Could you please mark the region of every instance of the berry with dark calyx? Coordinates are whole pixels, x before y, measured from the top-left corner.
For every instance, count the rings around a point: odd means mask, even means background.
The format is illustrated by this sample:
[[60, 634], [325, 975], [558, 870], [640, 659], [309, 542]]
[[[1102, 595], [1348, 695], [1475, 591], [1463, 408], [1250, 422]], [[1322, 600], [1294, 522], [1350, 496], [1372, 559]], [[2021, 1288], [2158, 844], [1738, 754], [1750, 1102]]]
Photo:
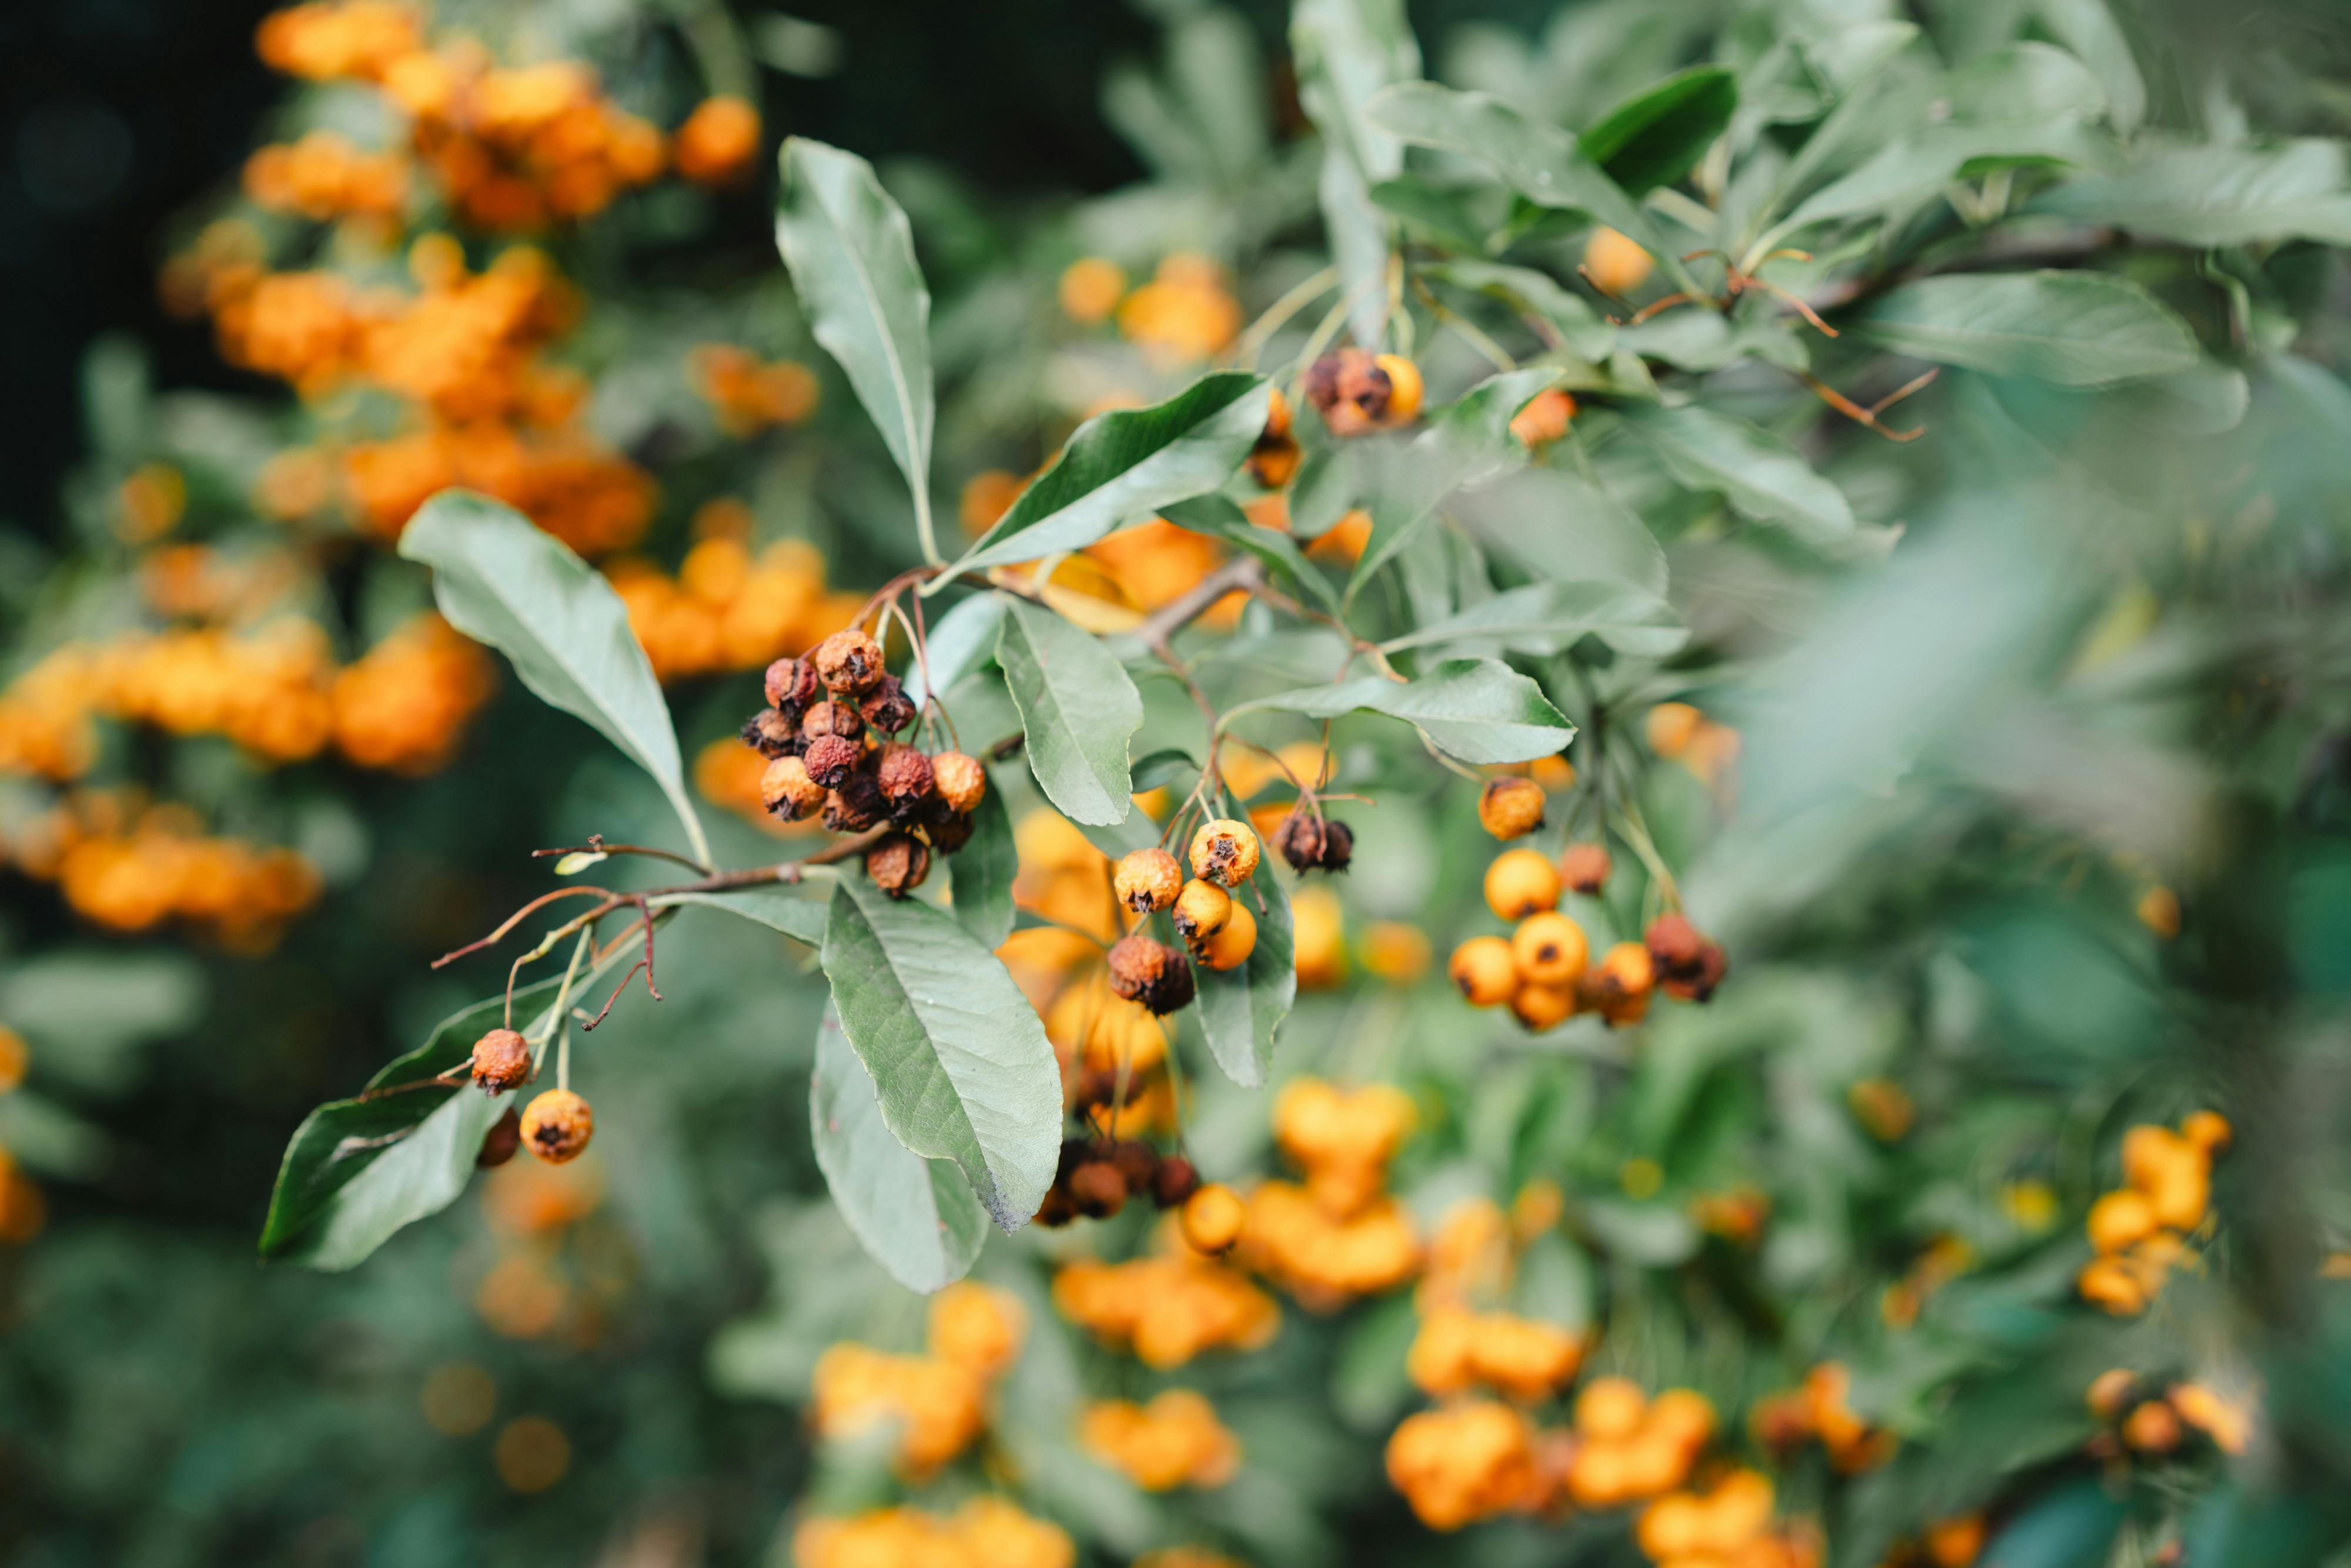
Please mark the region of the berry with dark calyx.
[[1719, 944], [1709, 941], [1703, 946], [1698, 962], [1692, 972], [1666, 979], [1662, 988], [1670, 995], [1682, 1000], [1702, 1003], [1709, 1000], [1727, 973], [1727, 953]]
[[959, 813], [968, 813], [975, 810], [985, 796], [988, 783], [986, 768], [978, 760], [958, 751], [936, 753], [931, 759], [935, 790], [950, 810]]
[[824, 735], [810, 740], [800, 759], [810, 778], [825, 789], [838, 789], [857, 767], [863, 756], [862, 749], [856, 741], [831, 735]]
[[765, 694], [769, 704], [788, 716], [797, 717], [821, 696], [821, 684], [813, 663], [803, 659], [785, 657], [774, 661], [766, 671], [764, 685]]
[[1229, 917], [1221, 929], [1194, 946], [1195, 956], [1210, 969], [1221, 972], [1235, 968], [1247, 961], [1255, 949], [1258, 933], [1255, 918], [1244, 903], [1231, 901]]
[[1195, 879], [1185, 883], [1174, 904], [1172, 920], [1180, 936], [1195, 949], [1214, 936], [1228, 922], [1234, 906], [1229, 894], [1211, 882]]
[[1644, 942], [1654, 963], [1656, 983], [1669, 994], [1685, 1000], [1704, 1001], [1710, 997], [1727, 971], [1727, 956], [1719, 945], [1708, 940], [1680, 913], [1673, 912], [1659, 915], [1646, 931]]
[[521, 1144], [520, 1117], [517, 1110], [510, 1105], [485, 1135], [475, 1159], [476, 1168], [492, 1168], [505, 1165], [514, 1157]]
[[1173, 1154], [1158, 1160], [1151, 1188], [1153, 1199], [1159, 1208], [1164, 1209], [1183, 1206], [1200, 1186], [1197, 1172], [1187, 1157]]
[[1152, 1191], [1160, 1161], [1157, 1152], [1149, 1144], [1138, 1140], [1114, 1142], [1108, 1152], [1110, 1160], [1121, 1173], [1130, 1194], [1141, 1194]]
[[1300, 874], [1314, 869], [1343, 873], [1352, 861], [1353, 833], [1345, 823], [1293, 810], [1276, 829], [1273, 841], [1288, 863]]
[[1070, 1177], [1069, 1191], [1072, 1204], [1079, 1214], [1096, 1218], [1113, 1218], [1123, 1207], [1127, 1195], [1127, 1182], [1116, 1166], [1108, 1160], [1089, 1160], [1078, 1166]]
[[883, 651], [872, 636], [853, 626], [832, 634], [819, 643], [812, 656], [819, 678], [829, 692], [854, 695], [869, 690], [884, 674]]
[[931, 808], [919, 825], [923, 836], [939, 853], [951, 855], [960, 850], [972, 837], [976, 824], [971, 813], [950, 811], [935, 797], [930, 803]]
[[878, 824], [888, 815], [887, 803], [872, 774], [852, 770], [828, 795], [823, 812], [823, 825], [831, 831], [841, 833], [862, 832]]
[[1518, 776], [1504, 776], [1490, 779], [1482, 789], [1478, 810], [1482, 826], [1495, 838], [1505, 841], [1524, 835], [1542, 826], [1546, 801], [1542, 788], [1531, 779]]
[[864, 861], [867, 874], [873, 883], [893, 898], [903, 898], [925, 882], [930, 866], [930, 849], [922, 841], [904, 832], [890, 832], [866, 851]]
[[1033, 1218], [1034, 1224], [1050, 1228], [1058, 1228], [1066, 1226], [1077, 1218], [1077, 1211], [1066, 1186], [1056, 1185], [1049, 1189]]
[[918, 713], [897, 676], [884, 674], [859, 700], [858, 710], [866, 723], [883, 735], [896, 735], [914, 722]]
[[772, 707], [762, 709], [751, 716], [740, 731], [741, 738], [766, 758], [774, 758], [796, 753], [801, 743], [799, 723], [783, 711]]
[[1483, 1008], [1501, 1005], [1510, 1000], [1518, 987], [1516, 963], [1508, 940], [1497, 936], [1481, 936], [1468, 939], [1457, 947], [1448, 963], [1447, 977], [1471, 1005]]
[[551, 1165], [569, 1162], [586, 1149], [592, 1134], [594, 1117], [585, 1099], [565, 1089], [547, 1091], [535, 1097], [521, 1116], [519, 1129], [522, 1143], [538, 1158]]
[[1605, 846], [1598, 842], [1586, 841], [1569, 844], [1561, 855], [1560, 867], [1562, 880], [1568, 888], [1583, 894], [1596, 894], [1602, 890], [1613, 870], [1612, 859]]
[[1154, 847], [1130, 852], [1117, 862], [1113, 873], [1114, 894], [1121, 904], [1138, 915], [1167, 910], [1175, 904], [1184, 882], [1180, 867], [1173, 855], [1164, 849]]
[[1531, 915], [1520, 924], [1511, 939], [1512, 956], [1521, 981], [1531, 986], [1564, 987], [1573, 985], [1584, 970], [1588, 957], [1588, 939], [1580, 925], [1566, 915], [1548, 911]]
[[1297, 470], [1302, 455], [1300, 444], [1291, 433], [1291, 415], [1288, 400], [1278, 387], [1271, 390], [1268, 420], [1254, 444], [1247, 464], [1251, 476], [1266, 489], [1280, 489], [1288, 484]]
[[1353, 831], [1346, 822], [1327, 818], [1323, 824], [1322, 852], [1317, 863], [1318, 869], [1333, 874], [1346, 872], [1352, 862], [1353, 844]]
[[786, 821], [801, 821], [824, 807], [828, 791], [812, 779], [802, 758], [786, 755], [770, 762], [761, 775], [760, 790], [763, 804], [769, 812]]
[[864, 734], [864, 724], [862, 716], [851, 703], [833, 701], [823, 701], [811, 706], [802, 717], [800, 728], [804, 745], [823, 737], [835, 737], [854, 742], [862, 740]]
[[486, 1093], [496, 1094], [522, 1087], [532, 1076], [533, 1063], [529, 1044], [521, 1033], [506, 1027], [488, 1030], [474, 1045], [471, 1060], [471, 1080]]
[[1423, 400], [1423, 382], [1418, 369], [1410, 359], [1393, 354], [1374, 354], [1355, 347], [1323, 354], [1309, 367], [1302, 384], [1306, 398], [1318, 409], [1333, 435], [1348, 437], [1406, 423], [1417, 414]]
[[1138, 932], [1122, 939], [1108, 951], [1108, 968], [1113, 990], [1123, 999], [1139, 1003], [1155, 1015], [1165, 1016], [1178, 1010], [1194, 999], [1195, 983], [1190, 966], [1181, 954]]
[[931, 758], [914, 746], [893, 742], [883, 749], [874, 774], [894, 818], [902, 821], [908, 821], [934, 798], [935, 770]]
[[1193, 875], [1230, 890], [1249, 881], [1259, 865], [1261, 852], [1258, 838], [1246, 822], [1229, 819], [1217, 819], [1203, 823], [1191, 840], [1188, 857]]

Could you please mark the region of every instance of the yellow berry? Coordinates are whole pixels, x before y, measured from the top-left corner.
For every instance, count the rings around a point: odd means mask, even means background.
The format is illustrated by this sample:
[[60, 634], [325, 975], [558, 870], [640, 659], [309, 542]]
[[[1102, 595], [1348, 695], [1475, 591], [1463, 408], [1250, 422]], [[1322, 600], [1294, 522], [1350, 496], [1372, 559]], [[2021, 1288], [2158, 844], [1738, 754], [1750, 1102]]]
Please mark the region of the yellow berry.
[[1496, 1007], [1510, 1000], [1517, 987], [1517, 970], [1509, 942], [1500, 936], [1480, 936], [1461, 943], [1448, 960], [1447, 974], [1454, 986], [1471, 1005], [1482, 1008]]
[[1531, 915], [1519, 925], [1511, 939], [1512, 955], [1520, 979], [1530, 985], [1571, 988], [1583, 971], [1588, 958], [1588, 943], [1583, 928], [1569, 916], [1548, 911]]
[[1515, 921], [1557, 907], [1562, 887], [1557, 870], [1547, 857], [1531, 848], [1505, 852], [1489, 865], [1483, 883], [1488, 904], [1499, 918]]
[[1233, 969], [1248, 960], [1257, 944], [1258, 929], [1253, 915], [1240, 901], [1229, 901], [1229, 917], [1223, 926], [1198, 946], [1198, 955], [1207, 967], [1221, 971]]

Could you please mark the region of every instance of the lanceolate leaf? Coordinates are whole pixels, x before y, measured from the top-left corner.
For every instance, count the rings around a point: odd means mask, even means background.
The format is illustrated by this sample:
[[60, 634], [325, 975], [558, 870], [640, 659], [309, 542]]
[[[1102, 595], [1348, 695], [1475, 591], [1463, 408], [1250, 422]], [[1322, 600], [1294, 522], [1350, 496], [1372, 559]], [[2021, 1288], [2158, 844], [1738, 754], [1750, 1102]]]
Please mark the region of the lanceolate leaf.
[[[285, 1153], [259, 1245], [262, 1257], [333, 1271], [355, 1267], [402, 1227], [444, 1208], [462, 1192], [473, 1175], [483, 1138], [516, 1097], [484, 1095], [460, 1075], [454, 1085], [428, 1082], [467, 1061], [476, 1040], [506, 1018], [504, 998], [492, 998], [444, 1019], [422, 1046], [394, 1060], [373, 1077], [361, 1095], [319, 1106], [298, 1128]], [[535, 1029], [559, 982], [550, 980], [517, 992], [514, 1018], [528, 1030]]]
[[1012, 885], [1019, 868], [1012, 823], [1001, 789], [993, 779], [973, 814], [973, 833], [965, 845], [947, 860], [952, 893], [952, 912], [958, 923], [982, 945], [993, 950], [1011, 933], [1014, 917]]
[[1518, 312], [1540, 317], [1556, 328], [1569, 350], [1589, 361], [1604, 361], [1615, 346], [1618, 331], [1583, 299], [1538, 269], [1502, 264], [1456, 260], [1419, 267], [1418, 274], [1428, 280], [1478, 292], [1500, 301]]
[[1062, 1103], [1058, 1066], [1038, 1016], [996, 956], [947, 915], [915, 899], [894, 900], [852, 873], [836, 884], [821, 960], [845, 1033], [877, 1089], [882, 1117], [896, 1139], [918, 1156], [954, 1161], [998, 1226], [1008, 1232], [1028, 1222], [1051, 1181], [1058, 1157]]
[[1301, 104], [1326, 141], [1319, 193], [1354, 335], [1366, 345], [1379, 341], [1388, 308], [1384, 277], [1388, 256], [1388, 224], [1370, 194], [1371, 187], [1397, 177], [1403, 167], [1402, 143], [1365, 115], [1365, 102], [1383, 87], [1418, 77], [1419, 50], [1400, 0], [1301, 0], [1293, 7], [1290, 37]]
[[682, 893], [668, 894], [652, 901], [653, 908], [695, 905], [720, 910], [766, 926], [813, 947], [821, 943], [828, 918], [828, 901], [804, 888], [786, 888], [779, 886], [754, 886], [726, 893]]
[[1487, 643], [1528, 654], [1557, 654], [1587, 634], [1594, 635], [1621, 653], [1658, 658], [1677, 652], [1687, 641], [1687, 632], [1665, 601], [1634, 585], [1613, 580], [1546, 581], [1512, 589], [1381, 644], [1384, 652], [1468, 642]]
[[1005, 598], [994, 592], [981, 592], [964, 599], [928, 623], [924, 660], [917, 661], [904, 673], [904, 681], [907, 696], [919, 706], [934, 693], [944, 695], [961, 678], [991, 659], [1004, 612]]
[[1830, 544], [1852, 535], [1855, 523], [1849, 503], [1834, 484], [1815, 472], [1791, 445], [1760, 426], [1694, 405], [1677, 409], [1630, 406], [1621, 411], [1628, 425], [1649, 440], [1671, 476], [1691, 489], [1719, 491], [1738, 513], [1754, 519], [1777, 523], [1812, 544]]
[[1221, 538], [1280, 571], [1290, 582], [1331, 614], [1339, 613], [1340, 601], [1325, 578], [1306, 558], [1288, 533], [1254, 525], [1238, 505], [1225, 496], [1203, 496], [1172, 506], [1164, 512], [1167, 519], [1187, 528]]
[[1734, 74], [1721, 67], [1703, 66], [1682, 71], [1616, 107], [1578, 138], [1584, 152], [1633, 197], [1678, 181], [1695, 166], [1709, 146], [1728, 127], [1739, 103]]
[[985, 1241], [987, 1217], [952, 1161], [918, 1157], [899, 1142], [885, 1123], [873, 1081], [849, 1043], [835, 1010], [828, 1007], [820, 1028], [809, 1097], [815, 1157], [842, 1217], [867, 1251], [899, 1282], [918, 1292], [934, 1292], [967, 1273]]
[[1270, 871], [1233, 894], [1246, 904], [1257, 922], [1257, 941], [1249, 959], [1233, 969], [1217, 971], [1196, 961], [1196, 1015], [1212, 1055], [1227, 1075], [1242, 1087], [1258, 1087], [1266, 1082], [1278, 1030], [1294, 1002], [1296, 986], [1291, 917], [1287, 895]]
[[452, 626], [505, 653], [533, 694], [590, 724], [654, 778], [677, 812], [698, 859], [709, 861], [708, 844], [687, 791], [671, 717], [646, 655], [631, 630], [625, 608], [606, 580], [561, 543], [500, 502], [465, 490], [444, 490], [424, 504], [401, 534], [400, 554], [433, 568], [435, 601]]
[[2262, 147], [2158, 146], [2118, 174], [2079, 179], [2045, 193], [2032, 204], [2034, 210], [2126, 229], [2145, 237], [2199, 246], [2221, 246], [2299, 236], [2335, 246], [2351, 245], [2351, 180], [2346, 180], [2345, 148], [2335, 141], [2307, 139]]
[[1236, 472], [1266, 424], [1271, 397], [1270, 385], [1250, 372], [1208, 374], [1169, 401], [1146, 409], [1109, 412], [1081, 424], [1051, 466], [1024, 491], [997, 525], [955, 566], [957, 573], [1082, 548], [1172, 502], [1215, 490]]
[[2182, 371], [2197, 364], [2196, 343], [2186, 324], [2138, 285], [2095, 272], [2045, 272], [1934, 277], [1901, 287], [1873, 304], [1855, 322], [1856, 331], [1906, 355], [2002, 376], [2031, 376], [2066, 386], [2097, 386]]
[[1433, 415], [1428, 428], [1406, 444], [1360, 447], [1364, 484], [1374, 526], [1344, 593], [1350, 601], [1373, 575], [1410, 541], [1447, 497], [1465, 486], [1485, 480], [1525, 461], [1525, 449], [1510, 430], [1510, 421], [1531, 400], [1557, 379], [1558, 371], [1545, 368], [1506, 372], [1488, 379]]
[[927, 335], [929, 296], [914, 256], [909, 223], [863, 159], [821, 142], [795, 136], [785, 141], [776, 228], [778, 244], [818, 341], [840, 362], [910, 486], [919, 516], [928, 527], [928, 476], [935, 413], [933, 378]]
[[1055, 806], [1076, 822], [1104, 826], [1123, 822], [1132, 810], [1129, 742], [1144, 717], [1141, 697], [1119, 661], [1092, 636], [1046, 608], [1006, 595], [1007, 613], [998, 636], [997, 656], [1023, 721], [1026, 754], [1037, 782]]
[[1273, 709], [1318, 717], [1333, 717], [1357, 710], [1375, 712], [1413, 723], [1436, 747], [1466, 762], [1485, 765], [1528, 761], [1557, 753], [1573, 739], [1576, 727], [1552, 706], [1532, 680], [1491, 659], [1462, 659], [1442, 662], [1418, 678], [1399, 683], [1375, 675], [1255, 699], [1228, 711], [1226, 718], [1252, 710]]

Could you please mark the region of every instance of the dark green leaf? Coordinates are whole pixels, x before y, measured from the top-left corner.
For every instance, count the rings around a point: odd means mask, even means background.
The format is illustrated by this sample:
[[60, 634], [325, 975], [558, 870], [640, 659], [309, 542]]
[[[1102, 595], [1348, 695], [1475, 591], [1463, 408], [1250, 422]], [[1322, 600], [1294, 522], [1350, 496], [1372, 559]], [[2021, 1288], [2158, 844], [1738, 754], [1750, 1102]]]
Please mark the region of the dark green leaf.
[[1834, 485], [1813, 470], [1793, 448], [1775, 435], [1748, 422], [1697, 406], [1677, 408], [1629, 407], [1620, 411], [1627, 424], [1649, 441], [1670, 474], [1687, 488], [1719, 492], [1744, 517], [1782, 525], [1808, 543], [1834, 544], [1852, 535], [1855, 523], [1849, 503]]
[[1138, 794], [1165, 786], [1179, 779], [1195, 776], [1200, 769], [1200, 764], [1187, 752], [1180, 748], [1171, 747], [1155, 751], [1135, 762], [1133, 772], [1133, 782]]
[[2102, 1568], [2125, 1520], [2125, 1505], [2095, 1479], [2087, 1478], [2042, 1497], [1999, 1531], [1980, 1560], [1983, 1568]]
[[1409, 173], [1375, 183], [1369, 193], [1372, 201], [1384, 211], [1427, 231], [1430, 235], [1447, 247], [1475, 255], [1487, 251], [1487, 225], [1481, 223], [1468, 193], [1439, 185]]
[[1325, 576], [1309, 561], [1289, 533], [1254, 525], [1238, 505], [1223, 496], [1204, 496], [1165, 508], [1165, 518], [1181, 526], [1221, 538], [1263, 561], [1329, 613], [1338, 614], [1341, 601]]
[[2098, 386], [2183, 371], [2198, 363], [2195, 340], [2184, 323], [2138, 285], [2105, 274], [2053, 271], [1935, 277], [1901, 287], [1872, 304], [1855, 322], [1855, 330], [1905, 355], [1999, 375], [2033, 377], [2066, 386]]
[[1260, 1087], [1266, 1082], [1279, 1026], [1289, 1014], [1297, 988], [1290, 901], [1270, 869], [1233, 895], [1246, 902], [1258, 925], [1257, 941], [1249, 958], [1233, 969], [1218, 971], [1195, 961], [1196, 994], [1193, 1010], [1213, 1057], [1226, 1075], [1243, 1087]]
[[1227, 718], [1252, 710], [1273, 709], [1330, 718], [1360, 709], [1412, 722], [1439, 749], [1474, 765], [1520, 762], [1556, 754], [1572, 740], [1576, 729], [1544, 696], [1534, 682], [1492, 659], [1463, 659], [1442, 662], [1417, 679], [1398, 683], [1375, 675], [1255, 699], [1228, 711]]
[[993, 780], [973, 813], [974, 832], [965, 845], [947, 859], [952, 892], [951, 910], [958, 922], [982, 945], [992, 949], [1001, 945], [1011, 930], [1014, 915], [1012, 885], [1019, 868], [1012, 824], [1002, 789]]
[[1729, 126], [1738, 102], [1736, 78], [1720, 67], [1700, 66], [1681, 72], [1617, 106], [1579, 136], [1583, 152], [1629, 194], [1636, 197], [1654, 188], [1676, 183], [1685, 176]]
[[1132, 810], [1128, 747], [1144, 715], [1140, 696], [1120, 662], [1092, 636], [1045, 607], [1006, 595], [1007, 612], [998, 636], [997, 657], [1022, 718], [1029, 764], [1042, 791], [1063, 814], [1082, 824], [1107, 826], [1123, 823]]

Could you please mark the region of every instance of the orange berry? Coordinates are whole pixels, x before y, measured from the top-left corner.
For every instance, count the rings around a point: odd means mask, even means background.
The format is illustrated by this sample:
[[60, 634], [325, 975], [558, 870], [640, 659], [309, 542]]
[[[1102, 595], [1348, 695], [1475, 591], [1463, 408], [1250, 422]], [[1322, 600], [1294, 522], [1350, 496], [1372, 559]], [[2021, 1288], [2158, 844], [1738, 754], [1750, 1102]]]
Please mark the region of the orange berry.
[[1521, 848], [1499, 854], [1489, 867], [1484, 879], [1484, 892], [1489, 904], [1498, 917], [1514, 922], [1557, 907], [1562, 889], [1559, 874], [1551, 861], [1538, 851]]
[[1517, 971], [1510, 943], [1500, 936], [1483, 936], [1468, 939], [1457, 947], [1448, 963], [1447, 976], [1469, 1004], [1485, 1009], [1510, 1002], [1517, 987]]
[[1512, 775], [1490, 779], [1482, 789], [1478, 810], [1482, 826], [1495, 837], [1505, 841], [1519, 837], [1543, 825], [1545, 800], [1544, 789], [1531, 779]]
[[1530, 916], [1520, 925], [1510, 940], [1513, 958], [1520, 978], [1531, 986], [1570, 988], [1584, 970], [1588, 954], [1587, 939], [1582, 927], [1568, 916], [1547, 910]]

